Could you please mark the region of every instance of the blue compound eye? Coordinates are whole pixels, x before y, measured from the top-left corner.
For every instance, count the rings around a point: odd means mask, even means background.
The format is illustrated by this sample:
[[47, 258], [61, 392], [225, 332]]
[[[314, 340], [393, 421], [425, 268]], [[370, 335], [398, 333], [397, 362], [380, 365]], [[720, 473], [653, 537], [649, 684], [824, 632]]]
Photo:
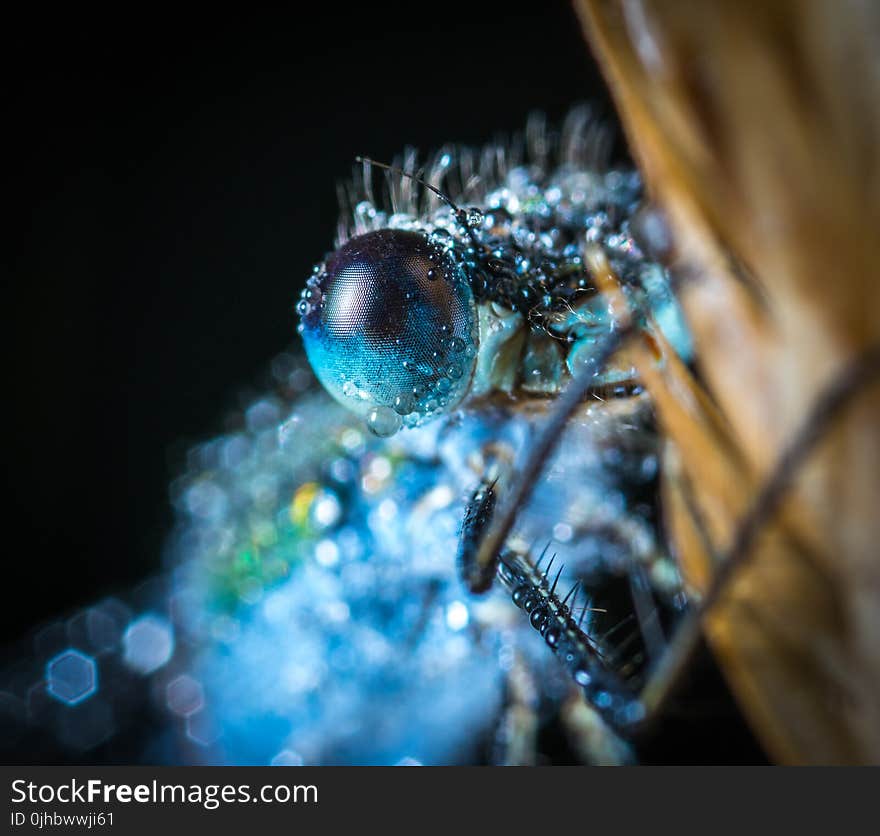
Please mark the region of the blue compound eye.
[[302, 320], [300, 329], [309, 361], [325, 388], [345, 406], [363, 416], [372, 432], [384, 436], [394, 434], [402, 425], [413, 426], [455, 406], [466, 393], [472, 376], [476, 353], [476, 311], [472, 290], [459, 268], [423, 234], [411, 231], [383, 229], [353, 238], [331, 255], [320, 272], [309, 280], [298, 307]]

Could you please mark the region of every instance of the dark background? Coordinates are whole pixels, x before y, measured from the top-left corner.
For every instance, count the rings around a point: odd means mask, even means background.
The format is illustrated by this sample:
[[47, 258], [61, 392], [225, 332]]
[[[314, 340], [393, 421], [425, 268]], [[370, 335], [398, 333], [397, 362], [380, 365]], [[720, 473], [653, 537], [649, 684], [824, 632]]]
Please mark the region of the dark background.
[[523, 13], [504, 3], [428, 3], [350, 11], [331, 3], [317, 10], [226, 16], [216, 8], [199, 20], [124, 8], [117, 16], [47, 13], [9, 22], [6, 29], [6, 135], [13, 143], [5, 157], [10, 243], [8, 248], [5, 409], [9, 421], [4, 452], [7, 487], [0, 644], [16, 641], [46, 619], [131, 585], [158, 568], [170, 517], [167, 489], [186, 444], [214, 433], [237, 391], [257, 378], [274, 354], [295, 340], [293, 306], [310, 268], [332, 245], [336, 219], [335, 180], [346, 177], [357, 153], [387, 160], [409, 143], [425, 152], [447, 141], [478, 143], [523, 126], [528, 111], [539, 107], [556, 119], [578, 100], [609, 101], [569, 4], [556, 0]]

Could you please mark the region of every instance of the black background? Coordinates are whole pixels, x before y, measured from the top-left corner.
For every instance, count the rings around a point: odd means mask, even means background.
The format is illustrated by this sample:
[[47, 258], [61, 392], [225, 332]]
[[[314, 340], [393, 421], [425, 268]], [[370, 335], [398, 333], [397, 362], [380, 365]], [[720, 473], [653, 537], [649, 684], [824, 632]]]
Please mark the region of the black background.
[[188, 443], [212, 435], [239, 389], [257, 378], [274, 354], [295, 340], [293, 306], [311, 266], [332, 246], [336, 217], [335, 180], [346, 177], [357, 153], [387, 160], [408, 144], [427, 151], [447, 141], [482, 143], [498, 132], [521, 129], [530, 110], [540, 108], [557, 120], [574, 101], [596, 100], [608, 116], [612, 110], [571, 8], [560, 0], [520, 13], [508, 3], [457, 4], [441, 2], [347, 10], [333, 3], [303, 11], [228, 14], [215, 6], [198, 19], [138, 6], [95, 15], [39, 13], [6, 24], [7, 137], [13, 145], [6, 155], [11, 265], [6, 290], [5, 461], [8, 490], [3, 557], [2, 641], [11, 642], [29, 633], [39, 622], [137, 582], [160, 567], [162, 541], [169, 525], [168, 484]]

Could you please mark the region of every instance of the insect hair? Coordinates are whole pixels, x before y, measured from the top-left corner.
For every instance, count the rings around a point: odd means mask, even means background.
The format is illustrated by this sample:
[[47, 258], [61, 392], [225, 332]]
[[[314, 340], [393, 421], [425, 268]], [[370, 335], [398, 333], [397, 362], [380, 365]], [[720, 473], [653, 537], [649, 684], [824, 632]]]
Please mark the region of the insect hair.
[[406, 180], [410, 180], [419, 185], [438, 198], [452, 209], [458, 222], [462, 225], [475, 248], [481, 249], [482, 245], [474, 230], [475, 224], [481, 220], [481, 214], [476, 214], [477, 222], [471, 219], [470, 213], [460, 207], [442, 191], [424, 180], [417, 174], [405, 171], [394, 166], [376, 161], [370, 158], [358, 156], [356, 160], [369, 166], [374, 165], [393, 175], [398, 175]]
[[[559, 131], [548, 128], [544, 114], [530, 114], [525, 131], [497, 137], [495, 141], [478, 148], [449, 144], [430, 155], [421, 167], [416, 150], [410, 147], [387, 164], [378, 164], [369, 157], [359, 157], [350, 180], [337, 184], [340, 212], [335, 245], [340, 246], [351, 238], [384, 227], [391, 215], [406, 215], [416, 218], [429, 217], [445, 203], [451, 207], [483, 203], [491, 192], [505, 185], [512, 171], [525, 166], [533, 178], [540, 180], [561, 168], [590, 172], [606, 170], [610, 157], [611, 133], [586, 104], [571, 109]], [[383, 168], [383, 179], [380, 192], [376, 189], [374, 167]]]

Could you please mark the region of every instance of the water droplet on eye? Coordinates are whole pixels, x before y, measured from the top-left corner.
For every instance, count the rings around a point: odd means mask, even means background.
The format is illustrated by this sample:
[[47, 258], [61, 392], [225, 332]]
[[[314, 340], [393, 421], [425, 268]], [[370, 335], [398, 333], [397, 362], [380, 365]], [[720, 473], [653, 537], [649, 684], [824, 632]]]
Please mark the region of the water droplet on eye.
[[385, 406], [376, 406], [368, 414], [366, 420], [367, 426], [370, 431], [377, 436], [382, 437], [387, 437], [393, 435], [400, 429], [402, 422], [400, 415], [390, 408]]
[[451, 383], [449, 379], [445, 377], [440, 377], [437, 381], [435, 385], [436, 390], [441, 393], [448, 393], [451, 387]]
[[437, 278], [437, 271], [432, 268], [427, 271], [426, 275], [428, 280], [432, 281]]
[[310, 311], [311, 307], [308, 301], [303, 299], [298, 302], [296, 309], [300, 316], [306, 316]]
[[454, 363], [446, 369], [446, 374], [450, 379], [455, 380], [461, 378], [463, 372], [461, 367], [458, 363]]
[[449, 342], [450, 348], [453, 352], [457, 353], [461, 353], [465, 349], [466, 345], [462, 339], [458, 337], [452, 337]]
[[395, 412], [400, 415], [406, 415], [415, 411], [415, 402], [412, 396], [405, 393], [395, 398], [393, 406]]

